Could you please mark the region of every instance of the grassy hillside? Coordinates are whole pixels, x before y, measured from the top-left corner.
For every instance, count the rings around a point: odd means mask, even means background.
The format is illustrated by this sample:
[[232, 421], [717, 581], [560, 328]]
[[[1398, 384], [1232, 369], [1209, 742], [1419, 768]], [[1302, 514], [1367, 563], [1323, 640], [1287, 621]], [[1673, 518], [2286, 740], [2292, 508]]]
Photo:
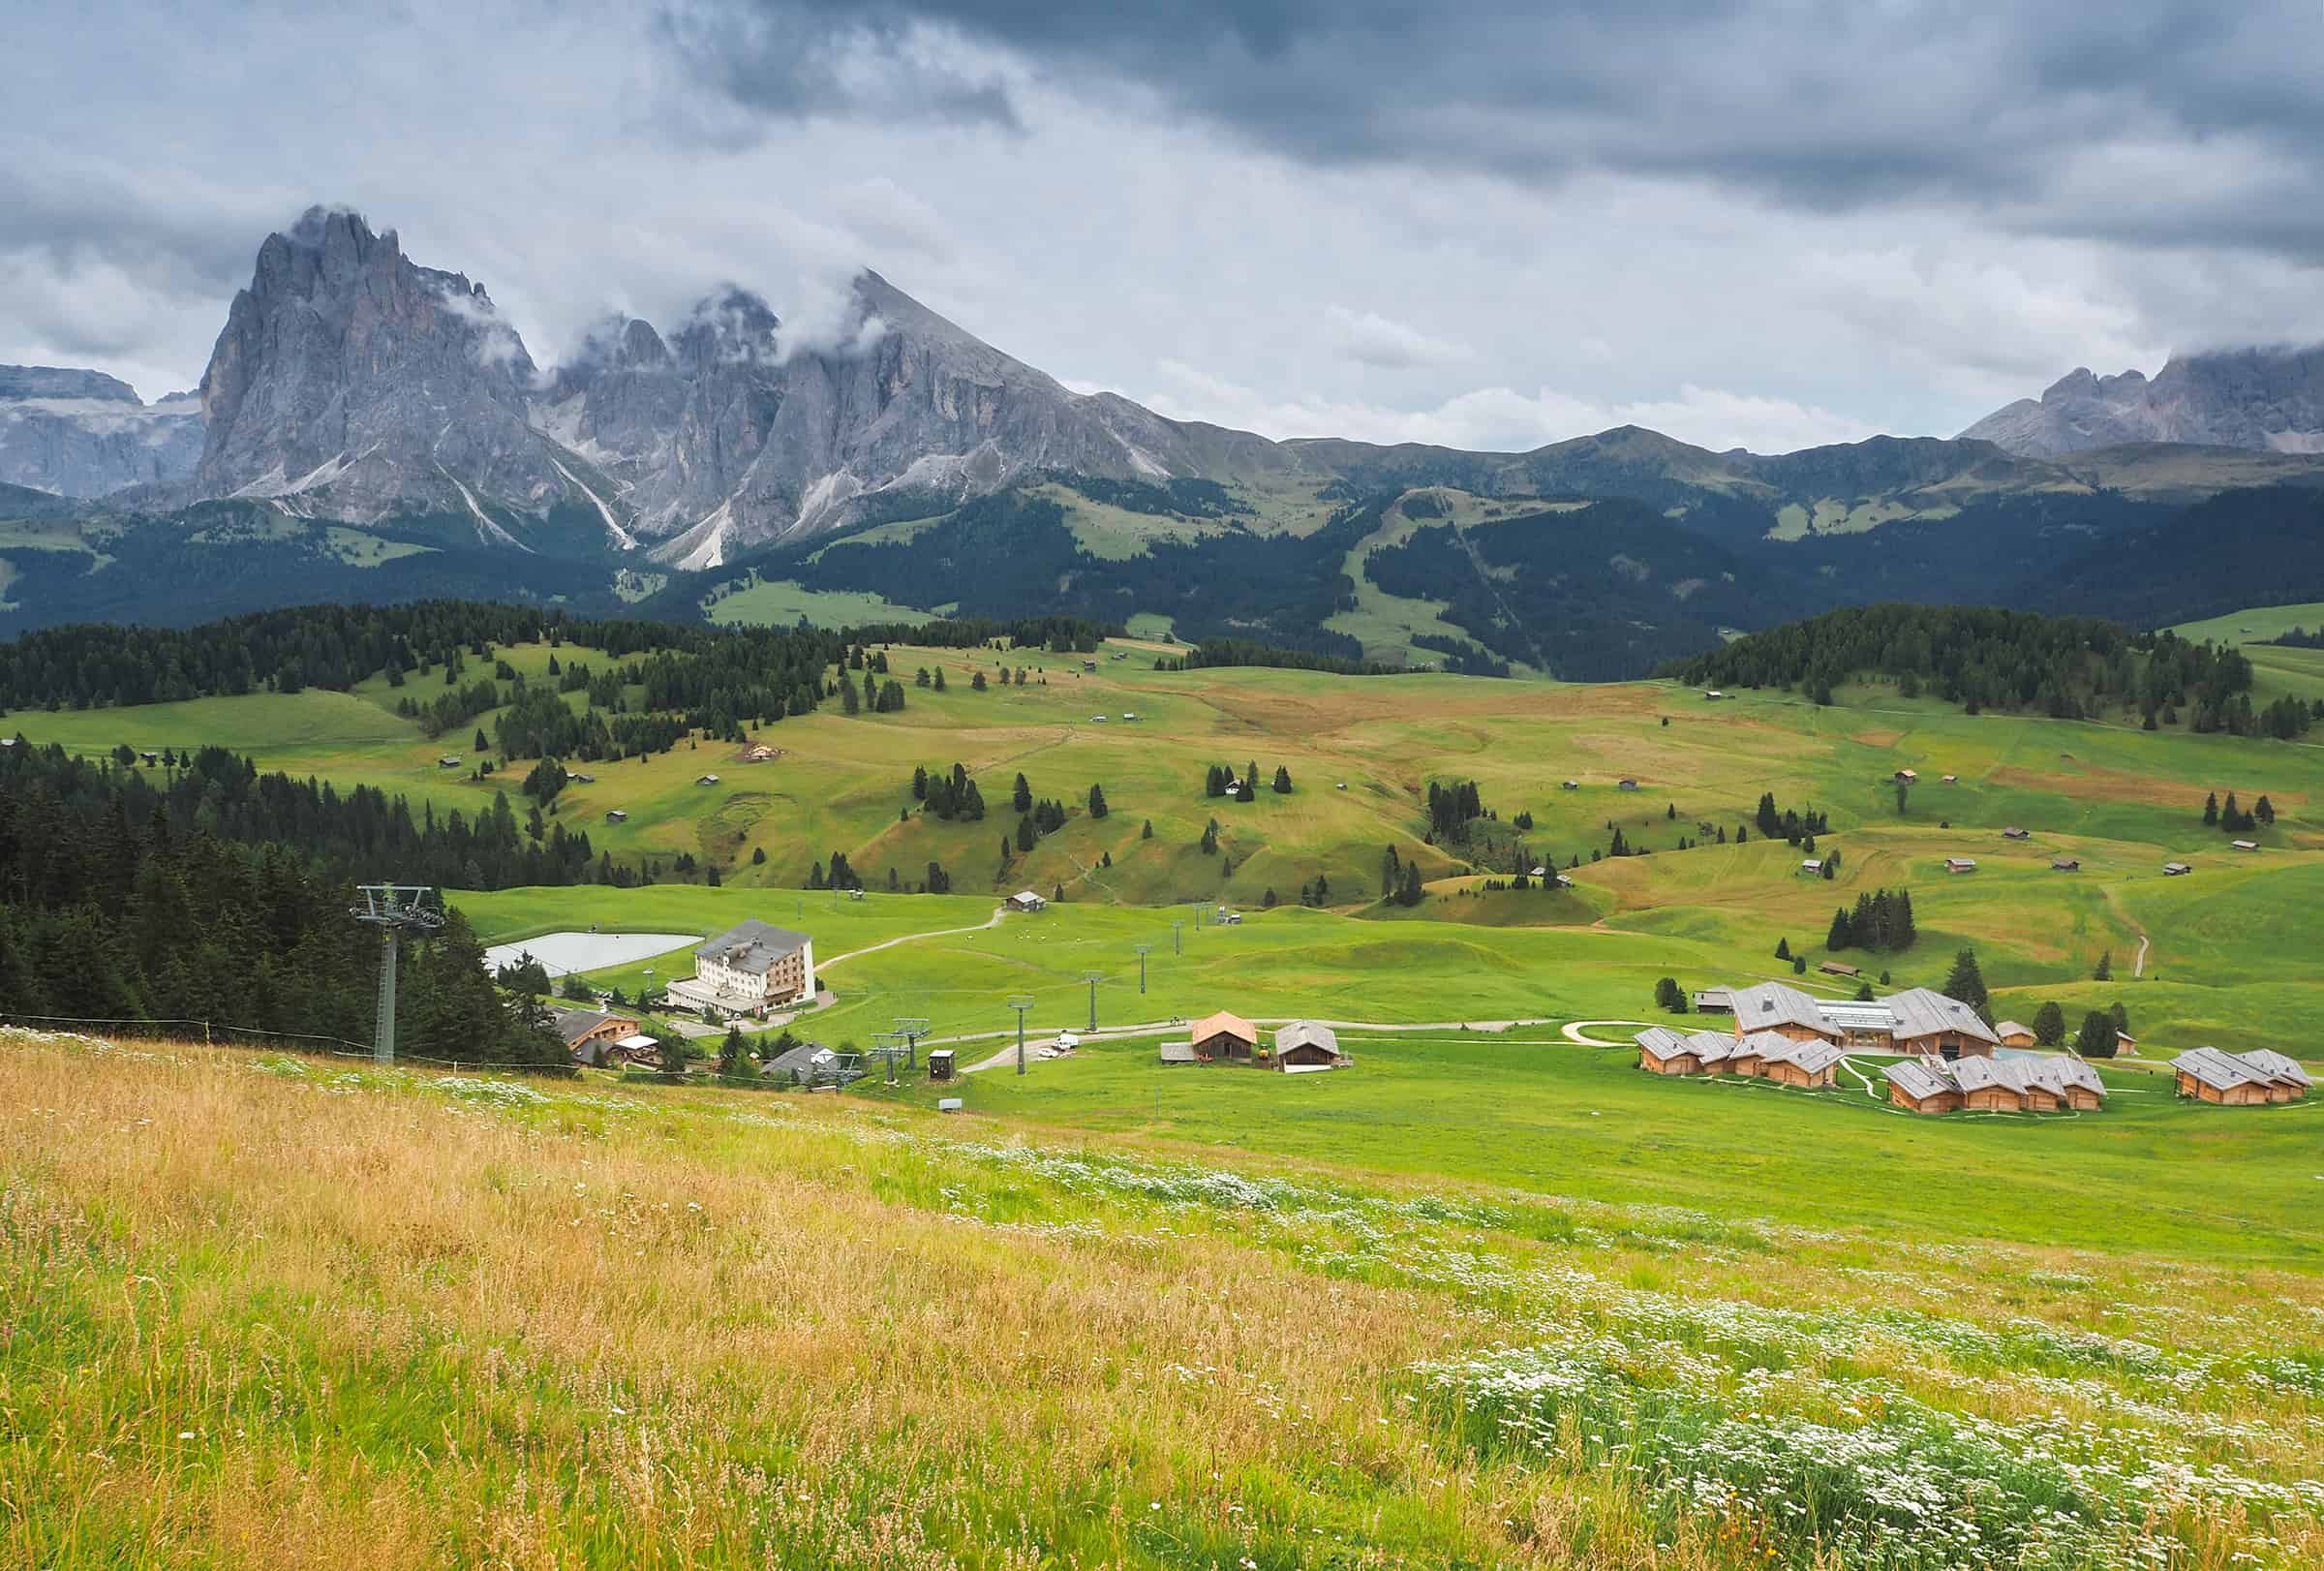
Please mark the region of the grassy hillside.
[[[1344, 1138], [1313, 1163], [1202, 1153], [1164, 1135], [1074, 1137], [835, 1097], [484, 1082], [13, 1034], [0, 1086], [0, 1380], [13, 1439], [0, 1449], [0, 1554], [19, 1564], [990, 1567], [1666, 1567], [2304, 1566], [2324, 1556], [2315, 1367], [2300, 1328], [2324, 1311], [2316, 1277], [2238, 1259], [2163, 1253], [2153, 1223], [2096, 1228], [2094, 1249], [1976, 1243], [1952, 1226], [1866, 1229], [1851, 1218], [1860, 1192], [1924, 1186], [1844, 1168], [1833, 1208], [1775, 1220], [1765, 1172], [1738, 1164], [1712, 1205], [1595, 1203], [1559, 1192], [1560, 1146], [1623, 1114], [1580, 1049], [1531, 1172], [1480, 1185], [1362, 1173], [1366, 1130], [1409, 1142], [1391, 1100], [1360, 1100], [1385, 1048], [1345, 1077], [1201, 1076], [1245, 1121], [1287, 1117], [1292, 1099], [1331, 1098]], [[2094, 1212], [2133, 1193], [2164, 1202], [2241, 1165], [2293, 1188], [2274, 1115], [2216, 1119], [2201, 1151], [2122, 1120], [2118, 1157], [2071, 1158]], [[1898, 1126], [1897, 1168], [1918, 1170], [1934, 1141], [2020, 1178], [1998, 1125]], [[1697, 1139], [1677, 1119], [1645, 1135], [1657, 1145]], [[2011, 1131], [2053, 1141], [2085, 1125], [2048, 1123]], [[1451, 1058], [1499, 1092], [1511, 1073]], [[1704, 1104], [1716, 1087], [1650, 1087]], [[1872, 1118], [1819, 1105], [1829, 1128]]]

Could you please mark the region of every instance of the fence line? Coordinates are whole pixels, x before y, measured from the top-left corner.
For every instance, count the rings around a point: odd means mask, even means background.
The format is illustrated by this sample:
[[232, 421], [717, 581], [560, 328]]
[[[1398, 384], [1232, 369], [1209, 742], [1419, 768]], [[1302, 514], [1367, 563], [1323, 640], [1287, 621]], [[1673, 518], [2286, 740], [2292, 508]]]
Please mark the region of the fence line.
[[[100, 1028], [114, 1034], [163, 1036], [185, 1033], [187, 1028], [199, 1029], [203, 1045], [210, 1047], [260, 1046], [274, 1043], [296, 1044], [281, 1049], [319, 1058], [374, 1060], [372, 1047], [333, 1035], [279, 1032], [204, 1020], [140, 1020], [12, 1014], [0, 1017], [0, 1029], [14, 1024], [39, 1028], [73, 1027]], [[399, 1052], [392, 1063], [421, 1064], [462, 1072], [570, 1075], [570, 1066], [468, 1063]]]

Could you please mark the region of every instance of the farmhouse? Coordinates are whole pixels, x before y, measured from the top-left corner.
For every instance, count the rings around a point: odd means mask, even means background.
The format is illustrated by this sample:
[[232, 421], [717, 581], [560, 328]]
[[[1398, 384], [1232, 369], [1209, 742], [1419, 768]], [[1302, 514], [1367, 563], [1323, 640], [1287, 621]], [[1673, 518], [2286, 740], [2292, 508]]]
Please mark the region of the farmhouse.
[[1963, 1094], [1942, 1065], [1907, 1059], [1884, 1066], [1881, 1073], [1888, 1082], [1890, 1104], [1917, 1114], [1933, 1116], [1957, 1111], [1963, 1106]]
[[2001, 1046], [2018, 1049], [2033, 1048], [2037, 1038], [2032, 1029], [2014, 1020], [2003, 1020], [1997, 1023], [1993, 1029]]
[[1047, 900], [1028, 888], [1007, 898], [1006, 904], [1010, 909], [1023, 913], [1038, 912], [1046, 908]]
[[2162, 864], [2162, 872], [2165, 877], [2185, 876], [2192, 872], [2191, 866], [2182, 862], [2173, 861]]
[[1251, 1062], [1260, 1036], [1252, 1023], [1229, 1012], [1220, 1011], [1195, 1023], [1190, 1032], [1190, 1041], [1198, 1062], [1232, 1061]]
[[763, 1014], [769, 1007], [811, 997], [816, 989], [811, 940], [807, 936], [749, 918], [695, 950], [696, 975], [669, 983], [668, 995], [683, 1005], [727, 1015]]
[[2245, 1059], [2206, 1045], [2184, 1053], [2172, 1062], [2179, 1096], [2222, 1105], [2260, 1105], [2270, 1101], [2270, 1074]]
[[1845, 1033], [1827, 1020], [1817, 1000], [1798, 989], [1771, 981], [1730, 993], [1736, 1035], [1739, 1040], [1755, 1033], [1771, 1032], [1789, 1039], [1819, 1038], [1840, 1046]]
[[1948, 857], [1944, 862], [1945, 871], [1949, 874], [1967, 874], [1975, 872], [1978, 864], [1974, 858], [1965, 857]]
[[1968, 1005], [1928, 988], [1914, 988], [1885, 997], [1879, 1001], [1896, 1015], [1893, 1043], [1897, 1052], [1949, 1060], [1970, 1057], [1990, 1057], [2000, 1043], [1997, 1034]]
[[2053, 858], [2050, 865], [2053, 872], [2078, 872], [2081, 865], [2078, 858], [2064, 857]]
[[548, 1024], [553, 1026], [576, 1059], [589, 1064], [598, 1062], [595, 1052], [583, 1059], [583, 1049], [596, 1043], [611, 1044], [637, 1033], [637, 1020], [628, 1016], [616, 1016], [599, 1008], [562, 1008], [552, 1003], [548, 1008]]
[[1347, 1062], [1339, 1049], [1335, 1032], [1314, 1021], [1292, 1021], [1278, 1028], [1274, 1034], [1274, 1065], [1280, 1072], [1295, 1073], [1330, 1069]]

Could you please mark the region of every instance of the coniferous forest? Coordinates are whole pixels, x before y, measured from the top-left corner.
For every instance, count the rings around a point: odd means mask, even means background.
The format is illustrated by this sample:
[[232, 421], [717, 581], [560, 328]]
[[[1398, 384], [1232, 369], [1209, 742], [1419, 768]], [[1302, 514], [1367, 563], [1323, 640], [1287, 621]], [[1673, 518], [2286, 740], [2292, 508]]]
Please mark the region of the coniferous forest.
[[[223, 1027], [369, 1044], [381, 940], [348, 914], [355, 899], [351, 872], [384, 836], [412, 827], [403, 803], [335, 798], [277, 776], [259, 779], [245, 760], [209, 749], [182, 767], [148, 772], [17, 744], [0, 752], [0, 1013], [16, 1020], [211, 1022]], [[419, 1059], [558, 1068], [570, 1061], [532, 999], [499, 995], [484, 969], [481, 946], [456, 910], [439, 935], [407, 944], [399, 985], [398, 1052]], [[498, 822], [458, 834], [450, 823], [414, 832], [413, 851], [515, 871], [532, 852], [504, 843]]]

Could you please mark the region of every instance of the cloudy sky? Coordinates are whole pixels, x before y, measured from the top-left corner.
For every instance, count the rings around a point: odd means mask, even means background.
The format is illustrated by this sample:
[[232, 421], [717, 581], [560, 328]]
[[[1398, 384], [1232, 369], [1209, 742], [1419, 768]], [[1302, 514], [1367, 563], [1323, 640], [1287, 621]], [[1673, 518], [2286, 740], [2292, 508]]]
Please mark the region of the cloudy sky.
[[0, 361], [101, 366], [154, 395], [194, 384], [260, 238], [315, 200], [356, 206], [422, 262], [481, 278], [546, 362], [611, 308], [667, 321], [721, 279], [756, 287], [785, 316], [811, 321], [851, 267], [867, 265], [996, 345], [1084, 389], [1110, 387], [1163, 411], [1268, 432], [1519, 448], [1630, 420], [1710, 446], [1776, 450], [1881, 432], [1946, 434], [2073, 367], [2156, 369], [2174, 348], [2324, 339], [2324, 4], [2129, 0], [2084, 8], [1901, 0], [1645, 0], [1585, 9], [1545, 0], [1188, 0], [1169, 8], [985, 0], [309, 0], [268, 3], [0, 0], [10, 107], [0, 117]]

